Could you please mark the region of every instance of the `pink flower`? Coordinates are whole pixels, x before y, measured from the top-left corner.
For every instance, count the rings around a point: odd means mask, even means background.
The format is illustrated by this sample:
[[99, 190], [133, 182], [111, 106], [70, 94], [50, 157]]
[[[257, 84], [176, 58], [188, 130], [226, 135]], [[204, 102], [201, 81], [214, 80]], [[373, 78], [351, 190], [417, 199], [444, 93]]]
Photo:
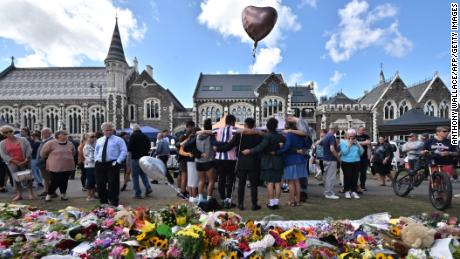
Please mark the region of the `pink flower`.
[[124, 248], [121, 246], [117, 246], [113, 249], [112, 250], [109, 255], [113, 257], [117, 257], [120, 256]]
[[179, 251], [175, 246], [171, 246], [167, 252], [167, 256], [170, 257], [179, 258], [181, 255], [180, 249]]

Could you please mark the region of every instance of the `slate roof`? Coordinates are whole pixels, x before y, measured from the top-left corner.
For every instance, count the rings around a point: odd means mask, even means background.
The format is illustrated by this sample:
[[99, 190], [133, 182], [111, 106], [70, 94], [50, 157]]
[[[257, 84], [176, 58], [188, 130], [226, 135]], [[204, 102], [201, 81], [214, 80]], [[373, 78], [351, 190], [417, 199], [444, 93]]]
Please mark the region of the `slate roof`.
[[369, 93], [365, 95], [359, 100], [359, 104], [370, 104], [374, 105], [377, 101], [380, 98], [391, 82], [392, 81], [387, 81], [387, 82], [380, 84], [372, 89]]
[[292, 96], [291, 97], [291, 102], [294, 103], [298, 103], [313, 102], [317, 103], [319, 101], [318, 100], [314, 94], [308, 88], [304, 86], [295, 86], [293, 87], [289, 87], [290, 92]]
[[430, 83], [432, 79], [430, 79], [423, 82], [413, 86], [409, 88], [408, 89], [410, 93], [414, 98], [418, 103], [420, 97], [421, 97], [425, 90], [428, 86]]
[[[249, 98], [255, 98], [254, 90], [264, 82], [272, 74], [200, 74], [193, 98], [202, 99], [223, 99], [236, 98], [240, 99]], [[216, 91], [210, 91], [205, 89], [210, 86], [216, 86], [222, 90]], [[283, 81], [281, 74], [274, 74], [282, 81]], [[240, 90], [236, 91], [234, 86], [241, 86]]]
[[69, 99], [99, 99], [99, 89], [90, 87], [91, 84], [98, 86], [101, 85], [104, 91], [106, 87], [106, 67], [75, 67], [31, 68], [17, 68], [11, 65], [1, 73], [0, 82], [0, 100], [18, 100]]
[[112, 61], [118, 61], [123, 62], [127, 64], [125, 57], [121, 39], [118, 27], [118, 25], [117, 20], [115, 26], [114, 31], [112, 37], [111, 44], [108, 53], [107, 58], [106, 56], [105, 62]]
[[142, 84], [144, 81], [148, 83], [149, 84], [153, 84], [157, 86], [161, 89], [165, 91], [171, 98], [175, 107], [177, 107], [180, 111], [185, 110], [185, 108], [182, 104], [169, 89], [166, 89], [159, 84], [150, 76], [146, 70], [145, 70], [139, 75], [138, 75], [133, 84]]
[[321, 104], [356, 104], [357, 102], [357, 100], [351, 99], [344, 94], [345, 93], [339, 92], [333, 97], [332, 97], [326, 101]]

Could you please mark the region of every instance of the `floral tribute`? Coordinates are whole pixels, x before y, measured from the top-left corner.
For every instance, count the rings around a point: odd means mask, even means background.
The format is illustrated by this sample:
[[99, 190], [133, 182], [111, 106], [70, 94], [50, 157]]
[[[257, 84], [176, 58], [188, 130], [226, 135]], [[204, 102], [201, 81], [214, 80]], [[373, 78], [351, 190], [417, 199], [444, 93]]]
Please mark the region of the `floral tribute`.
[[300, 221], [264, 220], [259, 222], [249, 219], [245, 221], [234, 212], [217, 212], [205, 214], [185, 205], [174, 205], [154, 212], [146, 208], [98, 207], [90, 211], [71, 207], [55, 212], [46, 211], [27, 206], [0, 204], [0, 258], [57, 258], [61, 256], [67, 258], [125, 258], [129, 259], [140, 258], [217, 258], [228, 259], [247, 258], [254, 259], [269, 258], [280, 259], [303, 258], [335, 258], [339, 259], [356, 258], [366, 259], [427, 258], [460, 258], [460, 226], [457, 218], [446, 214], [421, 214], [410, 218], [431, 230], [435, 230], [433, 246], [427, 248], [411, 247], [404, 243], [401, 238], [405, 225], [398, 219], [390, 219], [389, 215], [384, 213], [371, 215], [360, 220], [353, 221], [347, 220]]

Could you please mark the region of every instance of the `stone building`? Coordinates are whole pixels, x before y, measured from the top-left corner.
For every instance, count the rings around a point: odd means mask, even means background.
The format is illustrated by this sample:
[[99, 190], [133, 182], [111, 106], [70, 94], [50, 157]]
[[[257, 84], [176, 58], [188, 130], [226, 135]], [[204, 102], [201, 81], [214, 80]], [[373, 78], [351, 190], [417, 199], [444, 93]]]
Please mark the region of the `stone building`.
[[264, 126], [268, 118], [277, 116], [283, 118], [285, 117], [288, 110], [292, 110], [299, 116], [315, 126], [315, 113], [318, 101], [313, 93], [311, 86], [300, 86], [288, 87], [284, 81], [282, 75], [273, 73], [271, 74], [200, 74], [196, 86], [193, 96], [193, 119], [201, 124], [206, 118], [210, 118], [216, 123], [221, 117], [227, 114], [231, 114], [235, 115], [237, 122], [241, 123], [248, 117], [255, 118], [257, 127]]
[[[377, 139], [378, 133], [377, 126], [381, 124], [386, 120], [396, 119], [412, 108], [422, 108], [426, 114], [437, 117], [450, 118], [450, 92], [437, 73], [432, 77], [408, 87], [397, 72], [393, 78], [386, 80], [381, 70], [379, 83], [360, 98], [355, 100], [346, 97], [343, 93], [339, 93], [334, 97], [330, 99], [322, 99], [318, 109], [316, 118], [317, 122], [317, 131], [321, 128], [327, 128], [329, 124], [334, 123], [338, 124], [340, 129], [340, 133], [343, 134], [345, 130], [352, 127], [365, 126], [375, 142]], [[403, 140], [404, 136], [395, 136]]]
[[153, 79], [153, 69], [149, 64], [141, 74], [138, 70], [138, 62], [135, 58], [131, 67], [126, 61], [117, 23], [116, 22], [108, 54], [104, 62], [105, 66], [97, 67], [56, 67], [34, 68], [19, 68], [15, 66], [13, 57], [11, 64], [0, 73], [0, 120], [4, 121], [17, 127], [28, 127], [32, 129], [40, 129], [44, 127], [49, 127], [55, 131], [59, 129], [67, 129], [71, 135], [78, 136], [83, 132], [94, 131], [98, 130], [102, 122], [111, 121], [120, 129], [129, 127], [131, 123], [137, 123], [160, 129], [167, 129], [172, 130], [185, 121], [191, 118], [190, 114], [169, 90], [164, 88]]

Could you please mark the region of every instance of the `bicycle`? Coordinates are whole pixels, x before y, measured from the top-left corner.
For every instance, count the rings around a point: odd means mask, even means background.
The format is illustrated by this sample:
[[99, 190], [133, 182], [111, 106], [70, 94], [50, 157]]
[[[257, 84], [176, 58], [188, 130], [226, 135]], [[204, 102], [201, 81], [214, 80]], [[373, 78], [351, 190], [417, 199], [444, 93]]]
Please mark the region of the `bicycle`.
[[[414, 188], [419, 186], [427, 176], [429, 183], [429, 195], [430, 201], [435, 208], [439, 210], [443, 210], [450, 207], [452, 199], [452, 187], [449, 175], [441, 170], [442, 165], [437, 165], [436, 170], [432, 172], [431, 166], [428, 166], [428, 175], [425, 175], [425, 169], [426, 161], [432, 153], [428, 153], [425, 156], [421, 156], [419, 160], [416, 161], [413, 169], [401, 168], [396, 172], [393, 183], [393, 189], [396, 195], [403, 197], [407, 196]], [[430, 162], [434, 165], [433, 161]]]

